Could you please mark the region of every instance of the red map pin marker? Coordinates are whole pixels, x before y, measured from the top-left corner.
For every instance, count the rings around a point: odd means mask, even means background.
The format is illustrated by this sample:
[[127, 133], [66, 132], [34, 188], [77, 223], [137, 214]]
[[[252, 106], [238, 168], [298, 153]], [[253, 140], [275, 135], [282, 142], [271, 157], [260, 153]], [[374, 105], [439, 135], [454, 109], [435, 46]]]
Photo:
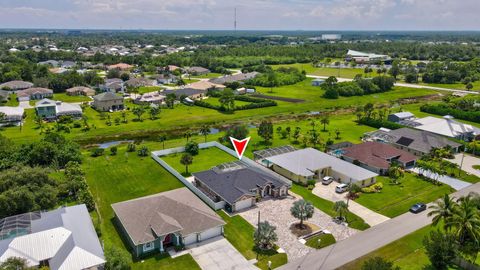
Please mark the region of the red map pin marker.
[[237, 154], [238, 158], [241, 159], [250, 139], [250, 137], [246, 138], [242, 140], [239, 140], [232, 137], [230, 137], [231, 142], [233, 145]]

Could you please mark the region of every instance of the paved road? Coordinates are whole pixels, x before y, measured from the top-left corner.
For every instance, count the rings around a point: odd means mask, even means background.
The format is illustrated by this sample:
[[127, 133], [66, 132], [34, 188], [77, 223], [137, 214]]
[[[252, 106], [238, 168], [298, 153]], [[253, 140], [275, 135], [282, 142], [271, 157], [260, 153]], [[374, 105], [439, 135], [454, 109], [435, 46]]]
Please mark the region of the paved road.
[[[430, 224], [432, 219], [427, 216], [428, 210], [418, 214], [406, 213], [397, 217], [384, 222], [376, 226], [362, 232], [356, 234], [347, 239], [325, 248], [313, 251], [302, 258], [293, 261], [279, 268], [284, 270], [305, 269], [335, 269], [343, 265], [361, 257], [406, 235]], [[472, 191], [480, 193], [480, 182], [452, 194], [453, 196], [458, 197], [465, 195]]]
[[[480, 165], [480, 158], [467, 154], [466, 153], [463, 157], [463, 153], [458, 153], [453, 160], [447, 159], [447, 161], [455, 163], [460, 166], [461, 164], [462, 166], [462, 170], [466, 171], [466, 172], [477, 176], [480, 177], [480, 170], [474, 169], [473, 166], [476, 165]], [[462, 162], [462, 157], [463, 159], [463, 165]]]
[[[462, 93], [471, 94], [478, 94], [478, 92], [474, 91], [461, 90], [457, 89], [445, 88], [431, 86], [415, 84], [403, 83], [395, 83], [395, 86], [407, 87], [412, 88], [419, 88], [436, 90], [440, 90], [445, 91]], [[317, 78], [324, 79], [328, 78], [328, 76], [307, 75], [307, 77], [312, 78]], [[340, 82], [351, 81], [354, 79], [346, 78], [338, 78], [336, 79]]]

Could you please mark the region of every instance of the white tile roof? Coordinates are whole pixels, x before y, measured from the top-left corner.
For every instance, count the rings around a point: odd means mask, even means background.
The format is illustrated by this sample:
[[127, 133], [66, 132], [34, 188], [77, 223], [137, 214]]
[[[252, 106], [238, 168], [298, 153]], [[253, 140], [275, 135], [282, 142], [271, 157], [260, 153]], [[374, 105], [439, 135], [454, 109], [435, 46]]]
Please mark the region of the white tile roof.
[[414, 120], [421, 125], [415, 127], [415, 128], [450, 137], [455, 137], [463, 135], [461, 134], [466, 134], [471, 133], [475, 135], [480, 134], [480, 129], [468, 124], [465, 124], [454, 120], [450, 117], [447, 116], [443, 118], [433, 117], [430, 116]]
[[307, 148], [278, 155], [267, 158], [267, 160], [295, 174], [307, 177], [314, 175], [317, 170], [330, 167], [333, 170], [339, 172], [353, 179], [351, 181], [359, 181], [378, 176], [377, 174], [345, 161], [329, 155], [312, 148]]

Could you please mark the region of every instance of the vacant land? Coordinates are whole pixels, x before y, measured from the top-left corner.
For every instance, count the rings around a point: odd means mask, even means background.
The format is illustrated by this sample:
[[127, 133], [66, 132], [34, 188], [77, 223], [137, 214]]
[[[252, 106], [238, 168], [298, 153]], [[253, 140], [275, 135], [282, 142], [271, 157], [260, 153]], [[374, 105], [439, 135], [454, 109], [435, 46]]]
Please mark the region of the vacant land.
[[439, 186], [423, 180], [411, 173], [406, 173], [404, 178], [400, 179], [400, 184], [396, 185], [390, 183], [390, 180], [386, 177], [378, 177], [377, 182], [383, 183], [383, 189], [378, 193], [362, 194], [355, 201], [372, 210], [391, 218], [407, 212], [412, 205], [419, 202], [428, 203], [433, 201], [441, 197], [454, 191], [449, 185], [443, 185]]
[[[165, 191], [183, 187], [181, 183], [149, 157], [138, 157], [136, 152], [126, 152], [126, 146], [123, 145], [118, 147], [118, 153], [114, 156], [109, 155], [108, 148], [105, 155], [96, 158], [90, 157], [90, 151], [84, 151], [84, 162], [83, 167], [85, 171], [88, 185], [94, 196], [100, 216], [96, 225], [100, 228], [102, 233], [101, 237], [105, 245], [112, 245], [129, 249], [122, 241], [112, 222], [114, 215], [113, 211], [110, 205], [113, 203], [132, 199]], [[193, 259], [190, 255], [184, 256], [174, 259], [168, 257], [157, 255], [146, 259], [142, 262], [137, 262], [131, 265], [133, 269], [180, 269], [187, 266], [198, 269], [198, 267]]]
[[138, 88], [137, 89], [138, 93], [141, 94], [150, 92], [159, 91], [163, 89], [162, 87], [158, 86], [143, 86]]
[[66, 94], [67, 93], [57, 93], [55, 94], [54, 94], [52, 99], [57, 101], [61, 101], [65, 102], [74, 103], [87, 102], [92, 101], [92, 99], [86, 96], [80, 95], [71, 96]]
[[[219, 102], [219, 98], [211, 97], [208, 98], [203, 100], [203, 101], [216, 106], [220, 106], [222, 104]], [[250, 104], [249, 102], [239, 101], [240, 100], [235, 100], [234, 104], [236, 105], [234, 106], [241, 106]]]
[[180, 160], [183, 154], [184, 153], [177, 153], [162, 157], [161, 158], [176, 170], [184, 175], [189, 176], [193, 172], [198, 172], [211, 169], [213, 167], [223, 163], [237, 160], [237, 158], [215, 147], [210, 147], [212, 148], [200, 149], [199, 154], [193, 157], [193, 163], [187, 167], [190, 174], [186, 174], [185, 170], [185, 166], [180, 163]]

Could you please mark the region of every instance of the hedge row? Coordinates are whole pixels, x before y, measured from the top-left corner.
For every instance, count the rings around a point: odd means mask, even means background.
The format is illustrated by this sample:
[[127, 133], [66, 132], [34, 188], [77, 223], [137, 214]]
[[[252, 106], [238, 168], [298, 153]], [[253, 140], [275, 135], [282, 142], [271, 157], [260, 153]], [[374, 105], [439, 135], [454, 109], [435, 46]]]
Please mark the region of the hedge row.
[[465, 111], [458, 109], [447, 106], [449, 105], [441, 104], [426, 104], [419, 107], [422, 112], [445, 116], [443, 115], [450, 115], [454, 117], [455, 118], [469, 121], [473, 122], [480, 123], [480, 111]]
[[403, 126], [397, 123], [392, 122], [384, 120], [379, 119], [367, 118], [364, 117], [359, 120], [358, 123], [376, 128], [380, 128], [382, 127], [390, 129], [398, 129], [403, 127]]
[[[277, 106], [277, 104], [275, 101], [264, 99], [255, 98], [246, 96], [236, 96], [235, 99], [236, 100], [247, 102], [251, 102], [252, 103], [240, 106], [235, 106], [235, 109], [232, 111], [253, 109], [266, 107]], [[195, 105], [206, 108], [213, 109], [224, 112], [228, 111], [224, 106], [218, 105], [214, 105], [204, 101], [200, 100], [196, 100], [195, 99], [194, 104]]]

